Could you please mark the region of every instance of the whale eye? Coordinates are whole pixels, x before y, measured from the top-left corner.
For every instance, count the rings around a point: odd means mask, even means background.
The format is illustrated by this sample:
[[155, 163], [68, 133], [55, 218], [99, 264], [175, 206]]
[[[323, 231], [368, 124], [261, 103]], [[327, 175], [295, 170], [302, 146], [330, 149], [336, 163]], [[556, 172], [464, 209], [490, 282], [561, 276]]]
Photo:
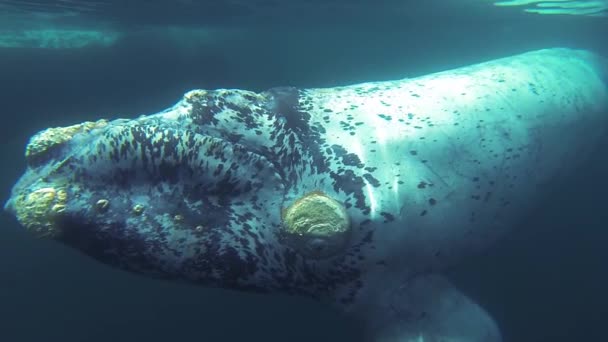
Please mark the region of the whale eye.
[[283, 225], [282, 236], [287, 245], [294, 249], [304, 256], [312, 258], [327, 258], [341, 253], [346, 246], [351, 232], [350, 222], [344, 206], [339, 202], [320, 192], [312, 192], [300, 198], [283, 211]]

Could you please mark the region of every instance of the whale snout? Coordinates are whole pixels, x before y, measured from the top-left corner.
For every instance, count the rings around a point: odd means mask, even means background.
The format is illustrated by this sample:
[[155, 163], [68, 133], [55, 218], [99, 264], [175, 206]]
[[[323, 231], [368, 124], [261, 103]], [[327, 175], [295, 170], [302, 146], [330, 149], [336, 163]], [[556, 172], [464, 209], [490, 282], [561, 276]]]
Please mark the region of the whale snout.
[[[235, 283], [237, 276], [245, 278], [256, 272], [254, 253], [244, 254], [238, 251], [261, 251], [274, 237], [273, 232], [280, 226], [280, 209], [283, 204], [284, 182], [274, 163], [249, 147], [209, 133], [190, 121], [168, 116], [152, 116], [139, 119], [90, 122], [66, 127], [50, 128], [34, 135], [26, 147], [27, 169], [13, 187], [11, 196], [3, 207], [34, 237], [52, 238], [77, 249], [105, 263], [136, 272], [194, 278], [199, 281]], [[191, 267], [203, 269], [194, 276], [189, 273]], [[229, 272], [232, 277], [221, 277]], [[256, 226], [266, 227], [255, 231]]]

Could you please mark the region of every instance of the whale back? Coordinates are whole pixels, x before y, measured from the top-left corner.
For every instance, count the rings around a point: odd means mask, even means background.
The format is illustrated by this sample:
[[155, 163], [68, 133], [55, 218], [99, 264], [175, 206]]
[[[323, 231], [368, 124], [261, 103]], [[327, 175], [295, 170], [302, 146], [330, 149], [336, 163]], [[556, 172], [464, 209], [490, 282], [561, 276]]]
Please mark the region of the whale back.
[[[326, 130], [325, 142], [338, 174], [349, 172], [361, 178], [360, 190], [346, 196], [344, 191], [338, 191], [336, 195], [349, 202], [365, 201], [365, 205], [348, 209], [354, 223], [372, 222], [361, 229], [353, 241], [373, 240], [367, 247], [355, 246], [366, 259], [369, 268], [396, 268], [401, 273], [409, 273], [452, 265], [463, 257], [479, 252], [501, 237], [531, 208], [542, 192], [566, 177], [592, 153], [599, 137], [605, 132], [608, 103], [605, 60], [591, 53], [568, 49], [546, 49], [416, 78], [385, 82], [373, 82], [338, 88], [306, 90], [304, 100], [313, 103], [313, 118]], [[337, 187], [334, 181], [326, 190]]]

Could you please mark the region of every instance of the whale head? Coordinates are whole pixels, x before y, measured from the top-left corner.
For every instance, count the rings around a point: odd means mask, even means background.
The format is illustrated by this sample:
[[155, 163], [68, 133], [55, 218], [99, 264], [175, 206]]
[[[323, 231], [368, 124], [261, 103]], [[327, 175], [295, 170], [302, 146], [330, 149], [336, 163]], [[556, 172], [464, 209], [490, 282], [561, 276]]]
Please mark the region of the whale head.
[[258, 94], [241, 90], [191, 91], [173, 107], [161, 113], [132, 120], [86, 122], [67, 127], [49, 128], [33, 136], [26, 147], [27, 170], [15, 185], [5, 208], [15, 216], [21, 225], [36, 236], [53, 238], [69, 245], [107, 264], [131, 271], [165, 278], [182, 279], [216, 287], [262, 291], [282, 291], [317, 295], [340, 279], [351, 280], [359, 274], [353, 269], [344, 270], [329, 264], [344, 248], [350, 237], [350, 221], [343, 205], [329, 194], [319, 190], [292, 197], [287, 192], [298, 182], [298, 171], [307, 152], [303, 150], [298, 120], [306, 119], [293, 112], [293, 101], [297, 101], [297, 89], [285, 88]]

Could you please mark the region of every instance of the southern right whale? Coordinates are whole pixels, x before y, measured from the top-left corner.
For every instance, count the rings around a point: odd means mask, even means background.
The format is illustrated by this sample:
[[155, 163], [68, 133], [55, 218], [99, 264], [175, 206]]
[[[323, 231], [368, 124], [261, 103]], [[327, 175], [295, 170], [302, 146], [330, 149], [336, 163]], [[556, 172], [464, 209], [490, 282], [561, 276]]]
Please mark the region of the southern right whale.
[[588, 51], [556, 48], [531, 52], [416, 78], [319, 89], [275, 88], [260, 93], [236, 89], [192, 90], [166, 111], [133, 119], [103, 120], [44, 130], [32, 137], [26, 148], [27, 170], [16, 183], [6, 207], [30, 233], [64, 242], [103, 262], [133, 272], [210, 286], [249, 291], [290, 293], [318, 298], [361, 319], [373, 341], [501, 341], [500, 332], [490, 315], [447, 281], [441, 272], [466, 257], [474, 257], [508, 232], [548, 188], [569, 180], [574, 171], [594, 152], [606, 129], [608, 109], [607, 60]]

